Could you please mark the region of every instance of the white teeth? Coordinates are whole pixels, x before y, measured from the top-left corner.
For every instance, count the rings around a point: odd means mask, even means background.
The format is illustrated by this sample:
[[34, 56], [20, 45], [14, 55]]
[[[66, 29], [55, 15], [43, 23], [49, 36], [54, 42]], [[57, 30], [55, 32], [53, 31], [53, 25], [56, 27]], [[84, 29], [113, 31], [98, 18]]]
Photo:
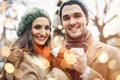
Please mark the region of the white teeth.
[[44, 40], [44, 38], [39, 38], [39, 40]]
[[71, 28], [71, 31], [75, 31], [79, 28]]
[[42, 41], [46, 39], [43, 37], [38, 37], [38, 39]]

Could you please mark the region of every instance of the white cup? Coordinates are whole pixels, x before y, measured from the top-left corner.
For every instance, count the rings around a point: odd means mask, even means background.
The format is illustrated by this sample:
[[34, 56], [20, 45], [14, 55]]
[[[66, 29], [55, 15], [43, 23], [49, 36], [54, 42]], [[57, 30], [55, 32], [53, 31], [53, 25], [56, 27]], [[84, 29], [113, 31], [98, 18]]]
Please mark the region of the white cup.
[[72, 50], [76, 51], [79, 55], [83, 55], [84, 53], [84, 49], [82, 48], [73, 48], [69, 49]]

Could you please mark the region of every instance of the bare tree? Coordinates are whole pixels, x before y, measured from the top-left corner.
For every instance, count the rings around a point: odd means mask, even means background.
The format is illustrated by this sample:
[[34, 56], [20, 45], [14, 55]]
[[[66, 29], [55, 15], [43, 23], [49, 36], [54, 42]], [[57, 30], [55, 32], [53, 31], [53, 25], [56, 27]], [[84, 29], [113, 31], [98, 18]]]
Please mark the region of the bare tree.
[[1, 45], [8, 46], [9, 46], [13, 43], [7, 39], [6, 36], [6, 29], [8, 28], [3, 27], [2, 37], [0, 39]]
[[[95, 2], [95, 8], [94, 6], [96, 13], [96, 14], [89, 9], [90, 15], [92, 15], [92, 17], [90, 17], [90, 21], [91, 19], [92, 21], [97, 28], [100, 34], [99, 36], [100, 40], [101, 41], [105, 43], [107, 43], [107, 41], [113, 38], [117, 38], [120, 37], [120, 33], [119, 33], [112, 35], [107, 36], [109, 37], [104, 37], [103, 29], [104, 30], [106, 26], [106, 25], [113, 21], [117, 16], [118, 18], [118, 15], [116, 14], [112, 15], [111, 18], [110, 17], [107, 21], [105, 20], [107, 15], [108, 15], [109, 11], [110, 11], [110, 7], [113, 1], [111, 0], [104, 0], [103, 7], [100, 12], [100, 8], [101, 3], [97, 2], [100, 0], [94, 0]], [[99, 12], [100, 13], [102, 14], [100, 16]], [[100, 22], [101, 19], [101, 24]]]
[[[12, 3], [11, 0], [6, 1], [8, 0], [3, 0], [0, 4], [1, 8], [0, 6], [0, 15], [5, 14], [5, 19], [3, 20], [1, 28], [3, 28], [2, 31], [3, 29], [0, 39], [0, 46], [10, 46], [12, 43], [12, 41], [8, 40], [6, 36], [7, 35], [6, 32], [8, 30], [16, 30], [16, 27], [13, 28], [15, 29], [9, 28], [5, 25], [9, 22], [8, 21], [14, 20], [13, 19], [15, 18], [13, 18], [8, 14], [6, 14], [8, 10], [11, 6]], [[11, 24], [12, 24], [12, 23], [11, 22]]]
[[[6, 36], [7, 35], [6, 32], [8, 30], [12, 31], [16, 31], [17, 29], [17, 25], [16, 27], [15, 23], [17, 20], [17, 18], [18, 14], [14, 16], [11, 16], [14, 14], [11, 15], [9, 11], [12, 10], [14, 11], [12, 12], [16, 12], [17, 10], [12, 8], [12, 6], [14, 3], [18, 3], [23, 5], [24, 6], [28, 6], [26, 5], [27, 1], [25, 4], [25, 1], [21, 0], [4, 0], [0, 2], [0, 15], [5, 14], [5, 17], [2, 23], [3, 26], [0, 27], [4, 29], [1, 30], [4, 30], [0, 32], [2, 32], [0, 39], [0, 46], [10, 46], [12, 43], [12, 41], [8, 40]], [[12, 26], [13, 24], [13, 28], [11, 28], [7, 26], [6, 27], [7, 23], [11, 23]]]

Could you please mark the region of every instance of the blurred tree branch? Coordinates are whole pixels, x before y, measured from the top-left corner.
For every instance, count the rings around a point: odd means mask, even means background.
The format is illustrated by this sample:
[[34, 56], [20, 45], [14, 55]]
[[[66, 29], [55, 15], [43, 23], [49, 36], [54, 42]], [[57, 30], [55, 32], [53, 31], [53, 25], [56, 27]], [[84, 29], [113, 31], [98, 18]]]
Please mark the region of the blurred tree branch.
[[[98, 2], [98, 0], [94, 0], [95, 2], [95, 6], [96, 14], [93, 13], [95, 12], [92, 12], [89, 8], [90, 15], [92, 15], [92, 17], [90, 17], [90, 19], [94, 24], [97, 28], [100, 34], [99, 36], [100, 40], [101, 41], [105, 43], [107, 43], [108, 40], [113, 38], [117, 38], [120, 37], [119, 32], [118, 34], [110, 35], [106, 38], [107, 37], [104, 37], [103, 29], [104, 30], [106, 26], [106, 25], [113, 21], [117, 16], [118, 18], [117, 14], [114, 14], [111, 18], [106, 21], [105, 20], [108, 13], [110, 9], [110, 5], [111, 5], [113, 1], [111, 0], [105, 0], [104, 5], [104, 7], [101, 15], [99, 15], [100, 11], [99, 9], [100, 5]], [[101, 23], [99, 22], [101, 19]]]

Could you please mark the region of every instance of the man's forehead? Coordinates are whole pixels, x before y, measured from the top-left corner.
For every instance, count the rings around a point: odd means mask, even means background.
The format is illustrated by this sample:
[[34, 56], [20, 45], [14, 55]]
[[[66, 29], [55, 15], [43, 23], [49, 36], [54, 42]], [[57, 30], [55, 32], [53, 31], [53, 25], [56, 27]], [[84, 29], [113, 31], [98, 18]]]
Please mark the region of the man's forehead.
[[74, 5], [67, 5], [63, 7], [62, 12], [62, 16], [69, 14], [80, 13], [84, 12], [83, 11], [82, 8], [78, 5], [76, 4], [72, 4]]

